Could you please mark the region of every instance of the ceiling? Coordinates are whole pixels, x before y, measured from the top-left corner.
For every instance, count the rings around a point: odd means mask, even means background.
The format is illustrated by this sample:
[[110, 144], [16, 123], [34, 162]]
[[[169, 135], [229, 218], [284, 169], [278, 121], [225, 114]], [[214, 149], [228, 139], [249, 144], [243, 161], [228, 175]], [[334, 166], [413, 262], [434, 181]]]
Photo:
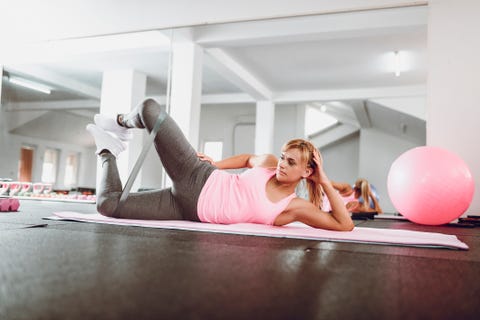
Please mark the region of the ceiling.
[[[341, 122], [358, 128], [371, 127], [393, 134], [402, 134], [419, 143], [425, 139], [424, 102], [427, 72], [427, 6], [410, 7], [333, 14], [189, 27], [172, 30], [153, 30], [134, 33], [36, 43], [10, 48], [3, 52], [4, 70], [2, 80], [2, 108], [9, 113], [24, 111], [35, 111], [39, 120], [46, 121], [39, 112], [68, 112], [88, 118], [99, 109], [101, 92], [102, 76], [104, 71], [130, 68], [147, 75], [147, 95], [165, 97], [168, 79], [171, 43], [186, 41], [197, 43], [204, 50], [202, 78], [202, 104], [253, 103], [258, 100], [272, 100], [278, 104], [307, 104], [320, 108], [334, 116]], [[19, 76], [51, 86], [53, 90], [49, 96], [8, 83], [7, 76]], [[399, 77], [394, 75], [394, 51], [401, 53], [402, 72]], [[28, 122], [23, 121], [9, 128], [17, 133], [28, 134], [21, 126], [36, 120], [33, 116]], [[80, 144], [88, 144], [84, 138]], [[344, 107], [337, 107], [340, 101]]]

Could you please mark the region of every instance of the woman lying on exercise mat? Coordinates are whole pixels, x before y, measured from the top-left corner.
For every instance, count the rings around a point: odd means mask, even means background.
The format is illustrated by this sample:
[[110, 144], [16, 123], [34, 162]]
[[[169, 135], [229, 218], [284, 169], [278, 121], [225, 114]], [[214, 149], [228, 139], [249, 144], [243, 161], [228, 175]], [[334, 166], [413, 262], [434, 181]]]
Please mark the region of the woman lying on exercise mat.
[[[317, 149], [306, 140], [292, 140], [283, 146], [280, 161], [273, 155], [254, 156], [250, 155], [236, 156], [214, 164], [196, 153], [172, 118], [165, 112], [164, 108], [151, 99], [147, 99], [128, 114], [118, 115], [115, 119], [100, 115], [95, 116], [95, 124], [88, 124], [87, 129], [94, 137], [99, 157], [102, 165], [100, 182], [97, 192], [97, 209], [101, 214], [111, 217], [135, 219], [168, 220], [185, 220], [227, 224], [246, 222], [280, 226], [296, 221], [302, 222], [313, 227], [334, 230], [349, 231], [355, 228], [350, 215], [337, 191], [333, 187], [322, 167], [322, 159]], [[161, 161], [173, 184], [171, 188], [159, 190], [130, 193], [120, 207], [119, 203], [122, 187], [116, 163], [116, 156], [126, 148], [124, 140], [128, 140], [129, 135], [128, 128], [146, 128], [150, 133], [159, 117], [163, 119], [154, 140], [154, 144]], [[296, 197], [294, 188], [303, 179], [307, 179], [309, 187], [310, 201]], [[320, 210], [322, 190], [332, 206], [331, 214]], [[239, 168], [241, 167], [252, 168], [241, 174], [233, 174], [219, 168]]]

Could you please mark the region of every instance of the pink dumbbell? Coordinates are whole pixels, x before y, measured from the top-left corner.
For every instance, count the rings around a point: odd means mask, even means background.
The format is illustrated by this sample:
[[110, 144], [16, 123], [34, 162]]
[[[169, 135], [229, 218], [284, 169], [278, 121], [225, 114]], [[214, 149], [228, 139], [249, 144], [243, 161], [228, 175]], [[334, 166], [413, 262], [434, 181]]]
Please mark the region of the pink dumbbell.
[[18, 211], [18, 210], [20, 206], [20, 201], [18, 199], [14, 198], [10, 198], [9, 201], [10, 199], [10, 211]]
[[0, 198], [0, 212], [18, 211], [20, 204], [19, 200], [14, 198]]
[[0, 198], [0, 212], [4, 212], [9, 211], [10, 205], [9, 199], [7, 198]]

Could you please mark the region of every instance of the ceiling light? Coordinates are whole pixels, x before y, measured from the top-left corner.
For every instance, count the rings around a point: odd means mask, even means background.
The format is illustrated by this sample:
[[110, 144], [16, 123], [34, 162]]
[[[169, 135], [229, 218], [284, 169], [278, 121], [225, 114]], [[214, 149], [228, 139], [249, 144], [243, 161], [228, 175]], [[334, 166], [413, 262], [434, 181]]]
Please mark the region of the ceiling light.
[[400, 52], [399, 51], [395, 51], [394, 54], [394, 67], [395, 75], [396, 77], [400, 76], [401, 68]]
[[51, 93], [52, 88], [51, 88], [47, 86], [33, 81], [18, 77], [13, 76], [9, 76], [8, 79], [10, 83], [28, 88], [37, 91], [47, 94]]

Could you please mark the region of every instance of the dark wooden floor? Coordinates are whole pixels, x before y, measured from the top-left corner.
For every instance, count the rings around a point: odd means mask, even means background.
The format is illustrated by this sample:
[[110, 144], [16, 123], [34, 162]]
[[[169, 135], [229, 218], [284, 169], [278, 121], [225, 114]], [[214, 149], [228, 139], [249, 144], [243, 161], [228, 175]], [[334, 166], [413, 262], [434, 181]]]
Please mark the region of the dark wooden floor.
[[21, 201], [21, 212], [0, 214], [0, 319], [366, 319], [480, 319], [480, 228], [426, 227], [403, 221], [381, 220], [356, 222], [363, 226], [454, 233], [471, 247], [469, 251], [339, 243], [153, 229], [43, 220], [54, 211], [66, 210], [95, 213], [94, 205], [32, 201]]

